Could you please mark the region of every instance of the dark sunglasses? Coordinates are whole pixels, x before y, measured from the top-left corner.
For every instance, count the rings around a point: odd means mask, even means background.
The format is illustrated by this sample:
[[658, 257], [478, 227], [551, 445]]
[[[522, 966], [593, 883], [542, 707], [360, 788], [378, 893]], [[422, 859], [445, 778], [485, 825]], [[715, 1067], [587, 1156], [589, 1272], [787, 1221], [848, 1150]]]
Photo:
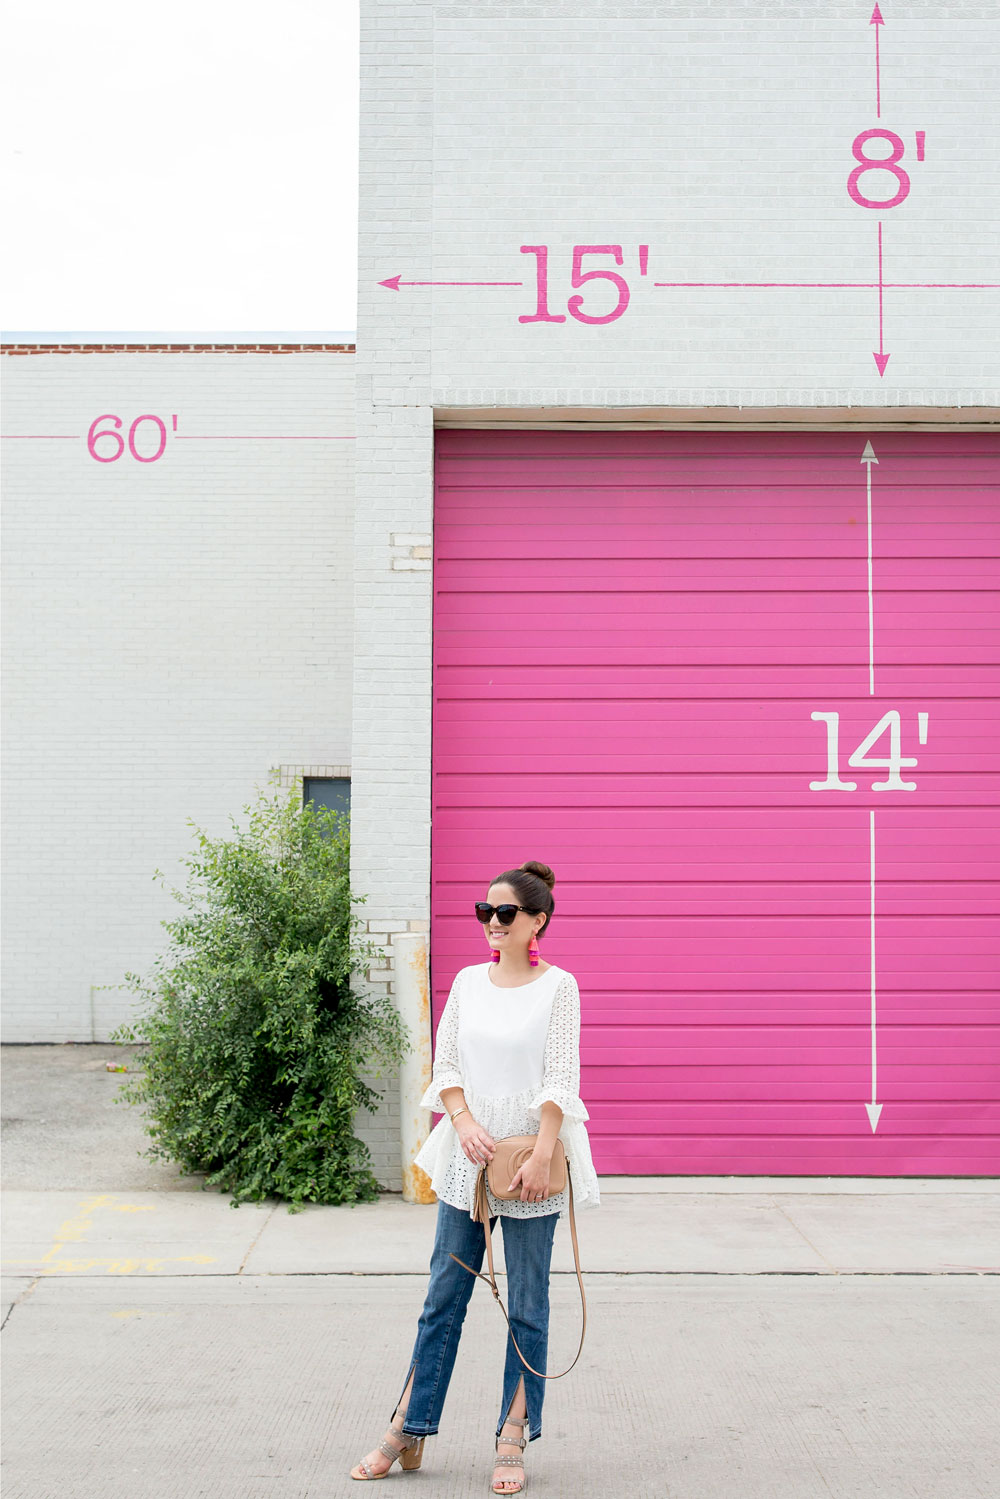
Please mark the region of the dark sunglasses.
[[518, 912], [522, 911], [537, 915], [537, 909], [511, 904], [502, 904], [495, 907], [486, 902], [475, 902], [475, 912], [479, 921], [485, 924], [489, 922], [495, 913], [502, 926], [510, 926], [515, 919]]

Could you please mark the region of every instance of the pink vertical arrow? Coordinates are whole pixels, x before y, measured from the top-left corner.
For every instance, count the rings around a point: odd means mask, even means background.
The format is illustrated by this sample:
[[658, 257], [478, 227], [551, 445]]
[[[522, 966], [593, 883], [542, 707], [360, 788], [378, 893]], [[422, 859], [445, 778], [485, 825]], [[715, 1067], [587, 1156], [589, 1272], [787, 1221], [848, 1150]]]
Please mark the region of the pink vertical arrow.
[[879, 220], [878, 227], [878, 309], [879, 331], [879, 352], [872, 352], [881, 379], [884, 374], [890, 355], [884, 352], [883, 321], [883, 260], [882, 237], [882, 224]]
[[877, 117], [880, 118], [880, 67], [879, 44], [879, 27], [885, 24], [878, 5], [876, 2], [869, 24], [875, 26], [875, 49], [876, 71], [876, 109]]

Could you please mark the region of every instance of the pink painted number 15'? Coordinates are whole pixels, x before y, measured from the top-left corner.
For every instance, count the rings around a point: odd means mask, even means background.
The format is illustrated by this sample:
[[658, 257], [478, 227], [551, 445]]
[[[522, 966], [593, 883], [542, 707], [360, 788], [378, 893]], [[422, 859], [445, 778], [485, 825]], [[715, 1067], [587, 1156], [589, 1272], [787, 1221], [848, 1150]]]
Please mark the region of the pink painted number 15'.
[[[630, 297], [629, 287], [623, 276], [609, 269], [582, 270], [582, 264], [584, 255], [612, 255], [617, 265], [623, 265], [623, 251], [620, 245], [578, 245], [573, 248], [571, 284], [575, 289], [593, 280], [606, 280], [618, 289], [618, 302], [611, 311], [602, 315], [594, 315], [583, 312], [583, 297], [579, 294], [569, 297], [567, 305], [569, 314], [575, 319], [585, 324], [607, 324], [622, 316], [628, 306]], [[551, 314], [548, 309], [548, 245], [521, 245], [521, 253], [536, 255], [536, 272], [537, 306], [534, 314], [518, 316], [521, 323], [545, 322], [562, 322], [566, 320], [565, 315]]]

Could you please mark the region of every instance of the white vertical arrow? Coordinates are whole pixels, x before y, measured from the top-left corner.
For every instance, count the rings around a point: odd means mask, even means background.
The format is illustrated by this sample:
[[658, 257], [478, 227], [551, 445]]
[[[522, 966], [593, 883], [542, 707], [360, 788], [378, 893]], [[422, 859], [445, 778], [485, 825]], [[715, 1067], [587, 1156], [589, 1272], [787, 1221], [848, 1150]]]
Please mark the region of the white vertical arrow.
[[876, 1132], [883, 1105], [877, 1103], [876, 987], [875, 932], [875, 827], [874, 810], [870, 809], [870, 971], [871, 993], [871, 1102], [865, 1106], [869, 1116], [872, 1132]]
[[869, 694], [874, 695], [874, 649], [873, 616], [872, 553], [872, 463], [877, 465], [879, 461], [876, 457], [870, 441], [867, 441], [860, 461], [867, 466], [867, 542], [868, 610], [869, 632]]
[[[870, 980], [871, 1002], [871, 1102], [866, 1106], [873, 1134], [877, 1129], [882, 1107], [877, 1101], [877, 1043], [875, 923], [875, 825], [874, 810], [870, 809]], [[874, 695], [874, 667], [872, 521], [872, 464], [879, 464], [871, 443], [867, 441], [860, 461], [867, 466], [867, 553], [869, 644], [869, 692]]]

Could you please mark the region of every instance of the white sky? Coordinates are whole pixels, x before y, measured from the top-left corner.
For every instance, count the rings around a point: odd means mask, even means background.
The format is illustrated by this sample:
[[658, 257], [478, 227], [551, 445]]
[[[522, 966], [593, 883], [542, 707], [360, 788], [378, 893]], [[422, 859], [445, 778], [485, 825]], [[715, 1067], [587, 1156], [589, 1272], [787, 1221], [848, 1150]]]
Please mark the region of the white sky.
[[45, 335], [352, 333], [356, 325], [358, 0], [170, 0], [106, 0], [96, 9], [72, 0], [31, 0], [6, 10], [2, 99], [5, 230], [0, 251], [3, 336]]

